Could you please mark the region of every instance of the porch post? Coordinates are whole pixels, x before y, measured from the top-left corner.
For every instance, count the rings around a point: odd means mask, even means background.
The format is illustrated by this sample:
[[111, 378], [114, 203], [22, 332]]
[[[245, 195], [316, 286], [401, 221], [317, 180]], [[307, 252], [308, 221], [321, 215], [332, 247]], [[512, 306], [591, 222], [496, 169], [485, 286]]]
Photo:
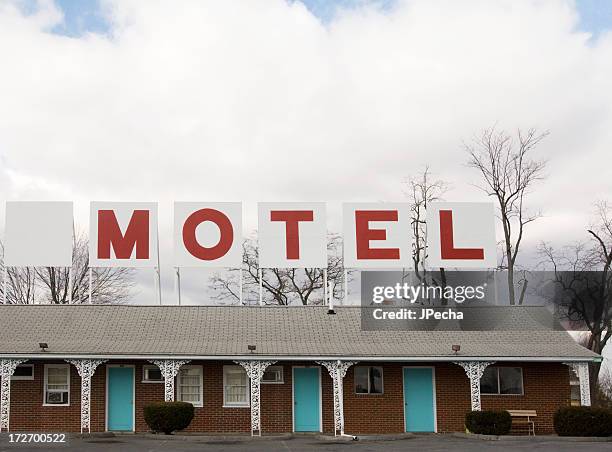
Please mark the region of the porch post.
[[9, 429], [10, 407], [10, 388], [11, 378], [17, 366], [22, 363], [27, 361], [27, 359], [0, 359], [0, 376], [1, 380], [0, 395], [0, 433], [4, 428], [8, 433]]
[[189, 360], [182, 360], [168, 359], [166, 360], [149, 360], [149, 362], [153, 363], [159, 368], [164, 379], [165, 389], [165, 401], [175, 401], [175, 378], [181, 366], [191, 361]]
[[260, 396], [260, 387], [261, 379], [267, 367], [275, 363], [276, 361], [245, 360], [247, 361], [234, 361], [244, 368], [250, 380], [250, 397], [251, 419], [251, 430], [252, 436], [261, 436]]
[[317, 363], [325, 367], [328, 371], [333, 382], [334, 408], [334, 419], [335, 429], [334, 434], [337, 435], [340, 431], [340, 435], [344, 435], [344, 423], [343, 400], [343, 380], [349, 367], [356, 363], [355, 361], [343, 361], [337, 360], [335, 361], [317, 361]]
[[568, 366], [574, 370], [579, 379], [580, 386], [581, 404], [583, 406], [591, 406], [590, 388], [589, 371], [589, 366], [588, 362], [567, 362], [563, 364]]
[[81, 378], [81, 433], [86, 432], [91, 434], [90, 425], [90, 411], [91, 389], [91, 379], [97, 367], [108, 360], [96, 359], [66, 359], [65, 361], [75, 366], [79, 375]]
[[462, 367], [463, 367], [470, 381], [471, 399], [471, 405], [472, 411], [481, 411], [480, 380], [486, 368], [495, 362], [475, 361], [463, 361], [454, 363]]

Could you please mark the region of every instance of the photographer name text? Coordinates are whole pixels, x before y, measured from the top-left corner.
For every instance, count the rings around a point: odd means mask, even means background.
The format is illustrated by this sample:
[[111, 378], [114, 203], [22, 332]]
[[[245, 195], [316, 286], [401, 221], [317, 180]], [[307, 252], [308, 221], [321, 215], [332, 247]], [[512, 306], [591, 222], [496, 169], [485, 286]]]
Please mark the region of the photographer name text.
[[386, 310], [382, 308], [375, 308], [372, 313], [374, 319], [377, 320], [463, 320], [463, 312], [449, 308], [442, 310], [438, 310], [431, 308], [402, 308], [390, 310]]

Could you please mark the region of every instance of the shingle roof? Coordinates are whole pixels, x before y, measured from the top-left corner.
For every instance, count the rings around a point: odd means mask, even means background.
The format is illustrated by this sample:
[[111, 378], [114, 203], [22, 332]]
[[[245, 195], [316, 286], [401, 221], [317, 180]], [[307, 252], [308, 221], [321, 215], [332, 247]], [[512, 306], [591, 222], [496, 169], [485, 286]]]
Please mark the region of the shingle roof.
[[[362, 331], [359, 307], [338, 307], [335, 315], [328, 315], [326, 307], [133, 306], [89, 305], [0, 305], [0, 357], [19, 356], [40, 356], [39, 342], [46, 342], [49, 347], [46, 356], [79, 357], [107, 357], [114, 356], [175, 358], [182, 357], [292, 357], [304, 359], [347, 358], [395, 359], [403, 360], [488, 358], [566, 360], [590, 360], [598, 356], [576, 343], [567, 332], [549, 329], [541, 324], [546, 312], [543, 308], [523, 307], [497, 307], [481, 308], [483, 315], [504, 320], [497, 323], [493, 331]], [[452, 344], [461, 344], [460, 355], [452, 355]], [[249, 344], [257, 345], [255, 353], [250, 354], [247, 348]]]

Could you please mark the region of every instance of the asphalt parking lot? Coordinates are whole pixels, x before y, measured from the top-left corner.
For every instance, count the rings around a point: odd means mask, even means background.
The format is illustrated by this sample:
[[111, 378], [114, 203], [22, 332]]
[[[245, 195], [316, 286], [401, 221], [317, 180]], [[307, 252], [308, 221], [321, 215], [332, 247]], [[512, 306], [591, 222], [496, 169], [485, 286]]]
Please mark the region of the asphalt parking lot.
[[514, 451], [612, 451], [612, 442], [572, 442], [552, 437], [548, 438], [490, 441], [479, 439], [458, 438], [450, 435], [435, 435], [417, 436], [413, 438], [384, 441], [353, 441], [333, 442], [310, 437], [301, 437], [285, 439], [274, 438], [253, 440], [249, 438], [219, 439], [167, 439], [162, 436], [153, 438], [136, 435], [110, 437], [68, 438], [66, 443], [54, 444], [10, 443], [7, 434], [0, 436], [0, 451], [34, 451], [49, 450], [143, 452], [194, 451], [253, 451], [257, 452], [282, 451], [286, 452], [319, 451], [333, 452], [338, 451], [382, 451], [389, 452], [415, 450], [422, 452], [437, 451], [491, 451], [495, 450]]

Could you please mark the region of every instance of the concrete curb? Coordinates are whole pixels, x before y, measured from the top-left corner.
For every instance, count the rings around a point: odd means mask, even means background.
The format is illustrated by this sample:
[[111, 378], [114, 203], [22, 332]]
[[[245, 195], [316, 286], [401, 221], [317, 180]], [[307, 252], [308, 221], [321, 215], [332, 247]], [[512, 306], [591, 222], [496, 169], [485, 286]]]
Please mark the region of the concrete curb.
[[317, 434], [288, 434], [274, 435], [252, 436], [248, 434], [240, 435], [205, 435], [180, 433], [171, 435], [148, 433], [123, 433], [105, 432], [103, 433], [79, 434], [69, 435], [73, 438], [96, 440], [96, 439], [128, 437], [162, 441], [181, 441], [211, 443], [227, 443], [275, 440], [289, 440], [297, 438], [309, 438], [313, 440], [328, 443], [343, 443], [355, 441], [389, 441], [410, 439], [418, 436], [411, 433], [383, 435], [365, 435], [357, 436], [353, 435], [337, 436]]
[[210, 435], [188, 434], [182, 433], [170, 435], [149, 433], [139, 433], [134, 435], [141, 438], [153, 440], [186, 441], [210, 443], [211, 442], [217, 442], [221, 443], [226, 442], [245, 442], [267, 440], [285, 440], [290, 439], [294, 436], [290, 434], [280, 435], [274, 435], [252, 436], [248, 434], [240, 435]]
[[451, 436], [466, 439], [476, 439], [486, 441], [514, 441], [537, 442], [545, 442], [553, 440], [557, 441], [578, 442], [612, 442], [612, 437], [563, 437], [555, 435], [526, 436], [524, 435], [505, 435], [501, 436], [493, 435], [486, 435], [466, 433], [452, 433]]
[[87, 439], [89, 438], [94, 439], [113, 438], [117, 436], [114, 432], [96, 432], [94, 433], [71, 433], [67, 434], [68, 437], [78, 439]]
[[394, 441], [398, 440], [413, 439], [419, 436], [412, 433], [404, 433], [402, 434], [396, 434], [374, 435], [358, 435], [355, 440], [362, 441]]
[[[322, 442], [329, 442], [338, 443], [351, 442], [359, 439], [355, 436], [351, 435], [339, 436], [326, 435], [318, 434], [312, 438]], [[307, 438], [307, 435], [297, 435], [293, 434], [291, 438]]]

